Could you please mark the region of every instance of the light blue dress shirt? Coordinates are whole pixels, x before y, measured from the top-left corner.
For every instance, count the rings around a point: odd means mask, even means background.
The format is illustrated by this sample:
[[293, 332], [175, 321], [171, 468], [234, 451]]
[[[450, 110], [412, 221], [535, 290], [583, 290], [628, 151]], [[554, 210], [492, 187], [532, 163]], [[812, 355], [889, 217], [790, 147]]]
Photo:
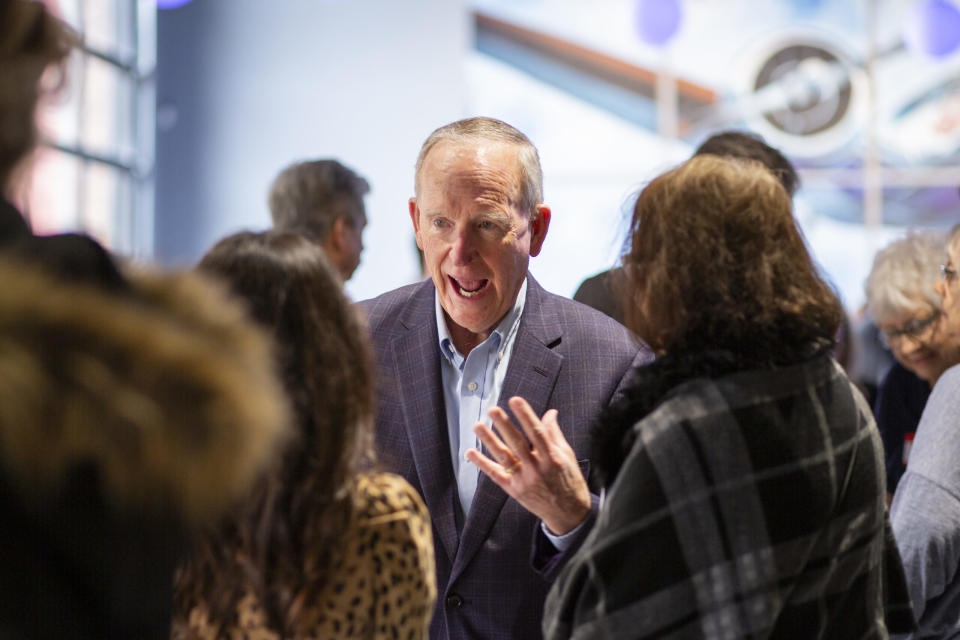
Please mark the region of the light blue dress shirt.
[[[492, 425], [486, 411], [497, 405], [515, 342], [517, 332], [525, 305], [527, 285], [526, 279], [521, 287], [514, 305], [486, 340], [475, 347], [465, 357], [458, 352], [451, 339], [442, 307], [435, 293], [435, 308], [440, 350], [442, 354], [441, 371], [452, 463], [457, 483], [458, 494], [464, 520], [470, 509], [479, 479], [479, 469], [464, 458], [469, 448], [480, 448], [480, 443], [472, 429], [477, 422]], [[541, 521], [541, 530], [558, 550], [564, 550], [582, 525], [561, 536], [555, 536]]]
[[472, 349], [465, 357], [458, 352], [451, 339], [443, 310], [435, 293], [435, 306], [440, 349], [444, 357], [441, 361], [441, 371], [453, 469], [457, 480], [459, 496], [464, 518], [470, 509], [479, 478], [479, 469], [464, 458], [467, 449], [481, 447], [472, 427], [478, 422], [492, 424], [486, 412], [497, 404], [515, 341], [517, 331], [525, 304], [527, 284], [524, 280], [513, 306], [486, 340]]

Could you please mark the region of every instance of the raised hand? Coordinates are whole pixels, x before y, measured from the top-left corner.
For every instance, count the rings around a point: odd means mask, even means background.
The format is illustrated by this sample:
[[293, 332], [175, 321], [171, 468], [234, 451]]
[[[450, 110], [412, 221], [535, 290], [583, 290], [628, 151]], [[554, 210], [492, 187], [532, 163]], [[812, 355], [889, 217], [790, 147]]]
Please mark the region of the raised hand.
[[522, 506], [542, 520], [554, 535], [562, 535], [570, 531], [586, 519], [591, 507], [589, 490], [572, 449], [559, 428], [556, 410], [548, 410], [540, 420], [524, 398], [513, 397], [507, 402], [523, 431], [518, 430], [504, 410], [497, 406], [488, 411], [499, 434], [482, 423], [476, 423], [474, 430], [493, 458], [473, 448], [466, 452], [466, 459], [475, 464], [509, 495], [518, 501]]

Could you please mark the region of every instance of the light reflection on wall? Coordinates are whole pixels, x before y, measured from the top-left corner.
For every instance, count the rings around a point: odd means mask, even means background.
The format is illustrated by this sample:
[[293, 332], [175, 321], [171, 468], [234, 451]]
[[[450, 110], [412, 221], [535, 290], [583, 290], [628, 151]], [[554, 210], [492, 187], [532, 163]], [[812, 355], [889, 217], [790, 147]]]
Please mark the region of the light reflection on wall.
[[[581, 278], [608, 266], [616, 258], [600, 247], [617, 247], [611, 202], [684, 156], [710, 133], [731, 127], [759, 132], [797, 164], [804, 182], [795, 207], [815, 256], [842, 293], [851, 311], [863, 302], [862, 283], [875, 251], [909, 226], [944, 227], [960, 218], [960, 80], [960, 25], [958, 5], [951, 0], [880, 0], [863, 4], [840, 0], [774, 1], [728, 0], [724, 2], [617, 0], [585, 5], [574, 0], [473, 0], [478, 27], [476, 61], [472, 67], [471, 110], [531, 125], [531, 136], [543, 152], [546, 192], [579, 204], [572, 223], [606, 239], [561, 245], [556, 265], [550, 261], [550, 242], [564, 244], [563, 216], [556, 216], [544, 252], [531, 267], [541, 280], [555, 277], [554, 289], [570, 293]], [[619, 133], [599, 135], [610, 143], [576, 147], [563, 139], [614, 130]], [[684, 84], [715, 93], [717, 100], [699, 103], [684, 98]], [[679, 8], [679, 26], [671, 33], [673, 15], [649, 14], [663, 8]], [[602, 195], [597, 186], [598, 165], [610, 178], [609, 189]], [[580, 272], [561, 260], [575, 254]], [[550, 171], [554, 161], [566, 167], [561, 176]], [[542, 122], [563, 119], [565, 126], [543, 127]], [[571, 157], [557, 160], [545, 148]], [[485, 25], [507, 24], [498, 31]], [[500, 89], [509, 77], [510, 91]]]

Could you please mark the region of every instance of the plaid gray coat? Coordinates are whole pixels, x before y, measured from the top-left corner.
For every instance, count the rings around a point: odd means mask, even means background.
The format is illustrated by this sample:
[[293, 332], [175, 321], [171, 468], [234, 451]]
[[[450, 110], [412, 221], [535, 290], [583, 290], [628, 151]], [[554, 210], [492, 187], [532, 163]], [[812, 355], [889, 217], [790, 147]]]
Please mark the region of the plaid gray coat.
[[714, 379], [694, 378], [673, 389], [662, 403], [633, 427], [637, 436], [605, 500], [593, 531], [558, 577], [546, 602], [543, 631], [549, 639], [826, 638], [859, 639], [888, 637], [888, 623], [901, 629], [912, 622], [902, 571], [884, 506], [884, 457], [869, 408], [832, 358], [824, 356], [785, 369], [741, 372]]

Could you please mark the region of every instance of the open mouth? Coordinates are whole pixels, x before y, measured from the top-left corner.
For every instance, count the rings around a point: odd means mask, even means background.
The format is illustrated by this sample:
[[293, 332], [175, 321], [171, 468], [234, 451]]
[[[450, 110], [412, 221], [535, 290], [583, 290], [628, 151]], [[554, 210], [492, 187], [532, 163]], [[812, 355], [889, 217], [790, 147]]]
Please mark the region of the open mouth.
[[486, 288], [489, 282], [487, 279], [475, 280], [459, 280], [449, 276], [448, 277], [452, 285], [459, 295], [465, 298], [473, 298], [481, 294]]

